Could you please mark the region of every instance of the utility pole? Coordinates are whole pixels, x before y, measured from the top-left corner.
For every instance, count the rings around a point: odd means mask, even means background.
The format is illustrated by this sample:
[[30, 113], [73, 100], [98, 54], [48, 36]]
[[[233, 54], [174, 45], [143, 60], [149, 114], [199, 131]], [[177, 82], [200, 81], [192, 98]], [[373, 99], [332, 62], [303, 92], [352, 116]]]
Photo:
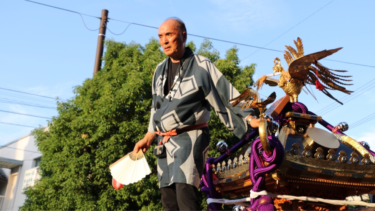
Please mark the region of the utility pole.
[[108, 19], [108, 10], [104, 9], [102, 11], [100, 25], [98, 38], [96, 55], [95, 60], [94, 71], [93, 75], [95, 76], [96, 73], [100, 70], [101, 66], [101, 60], [103, 53], [104, 39], [105, 41], [106, 26]]

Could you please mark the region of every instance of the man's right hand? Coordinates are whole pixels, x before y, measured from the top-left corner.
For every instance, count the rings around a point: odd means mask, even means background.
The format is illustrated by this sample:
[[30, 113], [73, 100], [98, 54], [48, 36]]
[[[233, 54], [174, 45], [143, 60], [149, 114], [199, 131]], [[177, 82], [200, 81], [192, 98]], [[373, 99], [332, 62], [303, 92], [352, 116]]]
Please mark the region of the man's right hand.
[[137, 142], [133, 150], [133, 153], [138, 153], [139, 150], [142, 150], [144, 154], [147, 150], [148, 150], [151, 144], [155, 137], [155, 135], [153, 133], [149, 132], [147, 132], [144, 138]]

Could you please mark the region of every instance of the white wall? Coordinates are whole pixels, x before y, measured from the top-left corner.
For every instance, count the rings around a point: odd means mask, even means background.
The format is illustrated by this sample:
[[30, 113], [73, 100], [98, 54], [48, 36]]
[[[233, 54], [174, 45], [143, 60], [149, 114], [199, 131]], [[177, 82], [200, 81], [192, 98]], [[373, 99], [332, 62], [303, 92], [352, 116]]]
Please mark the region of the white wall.
[[[18, 210], [24, 203], [26, 199], [26, 195], [22, 193], [22, 184], [24, 176], [26, 171], [34, 167], [34, 160], [42, 156], [42, 155], [38, 150], [35, 144], [35, 140], [32, 135], [28, 135], [14, 142], [9, 144], [4, 147], [0, 148], [0, 157], [5, 158], [18, 160], [23, 161], [23, 165], [18, 168], [18, 172], [13, 173], [8, 169], [1, 169], [7, 173], [8, 181], [3, 209], [0, 208], [0, 210]], [[16, 183], [12, 184], [11, 179], [16, 179]], [[14, 168], [13, 171], [17, 171]]]

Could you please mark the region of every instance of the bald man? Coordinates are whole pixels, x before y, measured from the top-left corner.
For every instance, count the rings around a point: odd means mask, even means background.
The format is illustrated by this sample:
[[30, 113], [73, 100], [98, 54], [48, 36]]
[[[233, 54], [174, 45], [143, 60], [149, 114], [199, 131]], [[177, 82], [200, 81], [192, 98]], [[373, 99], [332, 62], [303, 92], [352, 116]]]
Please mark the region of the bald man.
[[253, 127], [258, 127], [260, 120], [231, 105], [228, 100], [238, 96], [239, 92], [235, 89], [209, 59], [199, 55], [194, 55], [190, 48], [186, 47], [187, 33], [185, 24], [177, 18], [170, 18], [161, 24], [158, 31], [159, 42], [168, 58], [163, 61], [157, 66], [153, 76], [152, 89], [153, 99], [151, 109], [151, 114], [148, 131], [144, 138], [136, 144], [133, 151], [137, 153], [140, 149], [146, 152], [157, 135], [159, 139], [158, 144], [165, 147], [165, 156], [159, 156], [157, 169], [160, 189], [162, 194], [162, 204], [164, 210], [201, 210], [197, 195], [199, 183], [202, 175], [209, 144], [209, 131], [207, 123], [210, 118], [211, 107], [226, 127], [234, 133], [237, 137], [241, 138], [245, 135], [249, 124]]

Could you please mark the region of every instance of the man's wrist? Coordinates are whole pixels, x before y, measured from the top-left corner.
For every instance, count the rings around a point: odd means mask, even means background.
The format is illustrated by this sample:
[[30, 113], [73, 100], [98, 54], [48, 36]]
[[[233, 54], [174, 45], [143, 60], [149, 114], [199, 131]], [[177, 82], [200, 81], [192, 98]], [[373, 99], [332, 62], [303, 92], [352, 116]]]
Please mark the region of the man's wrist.
[[249, 115], [246, 119], [246, 120], [250, 126], [251, 119], [252, 120], [258, 118], [254, 115], [253, 117], [253, 115]]

